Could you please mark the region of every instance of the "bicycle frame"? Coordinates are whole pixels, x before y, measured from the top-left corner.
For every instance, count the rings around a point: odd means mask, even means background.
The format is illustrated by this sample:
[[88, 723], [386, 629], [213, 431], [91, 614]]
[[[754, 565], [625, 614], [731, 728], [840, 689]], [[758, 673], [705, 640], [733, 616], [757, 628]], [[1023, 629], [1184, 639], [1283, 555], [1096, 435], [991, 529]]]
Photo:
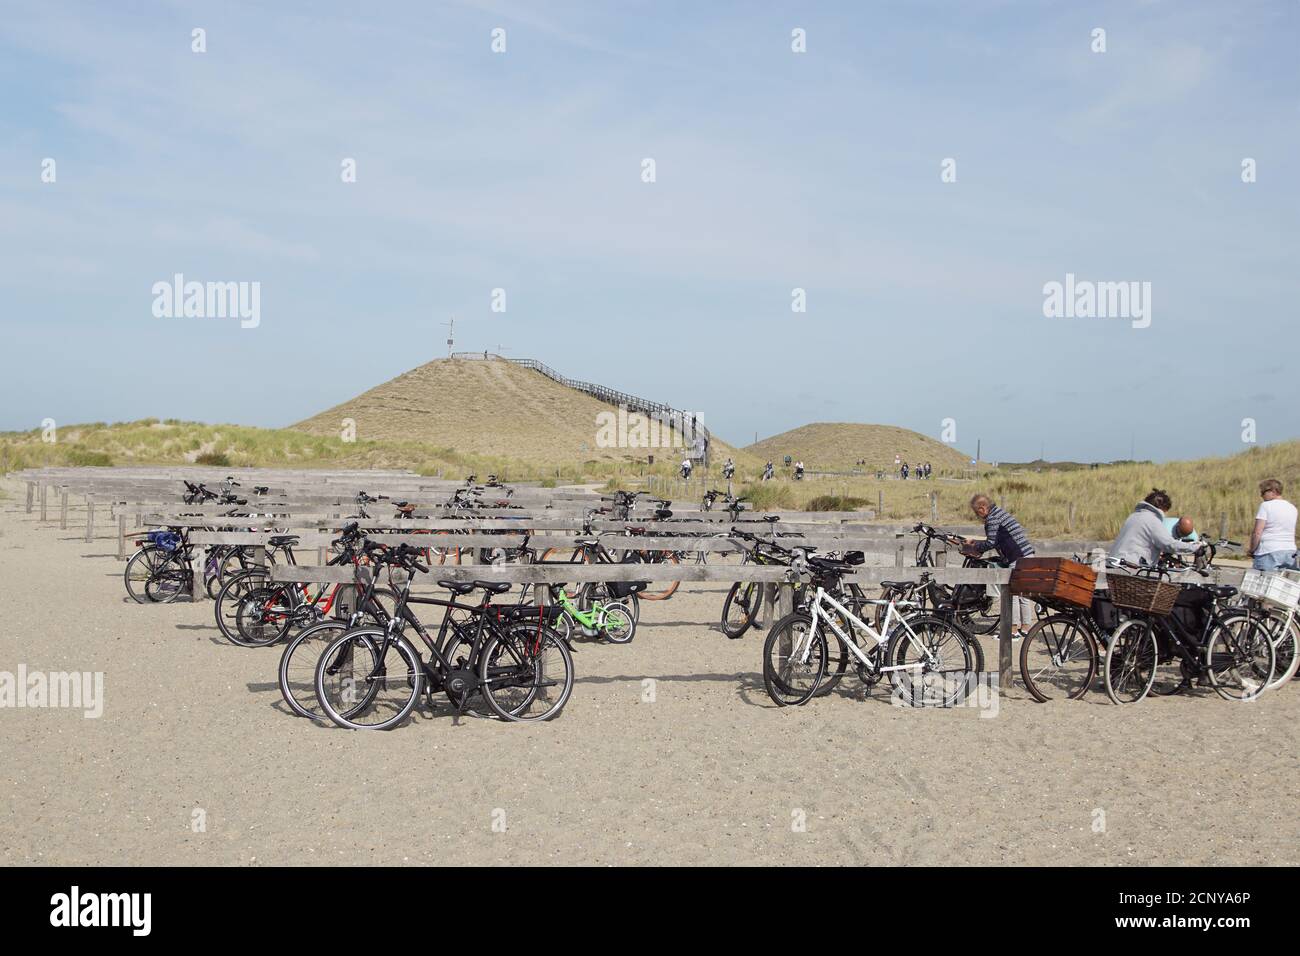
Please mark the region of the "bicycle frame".
[[[808, 606], [812, 621], [807, 641], [799, 657], [800, 664], [806, 664], [817, 630], [818, 623], [824, 619], [825, 623], [839, 638], [842, 644], [860, 664], [873, 671], [884, 673], [901, 670], [921, 670], [927, 662], [933, 663], [933, 656], [928, 648], [918, 642], [914, 632], [903, 615], [899, 613], [895, 602], [891, 600], [884, 602], [887, 606], [882, 631], [878, 631], [869, 624], [861, 620], [850, 610], [833, 597], [819, 584]], [[890, 629], [890, 622], [896, 619], [902, 626], [912, 647], [924, 653], [925, 662], [919, 659], [914, 663], [899, 665], [879, 665], [858, 648], [856, 641], [843, 631], [832, 617], [824, 615], [823, 603], [827, 603], [844, 617], [855, 632], [861, 628], [878, 646], [887, 644], [885, 635]], [[877, 604], [882, 602], [871, 601], [867, 603]]]

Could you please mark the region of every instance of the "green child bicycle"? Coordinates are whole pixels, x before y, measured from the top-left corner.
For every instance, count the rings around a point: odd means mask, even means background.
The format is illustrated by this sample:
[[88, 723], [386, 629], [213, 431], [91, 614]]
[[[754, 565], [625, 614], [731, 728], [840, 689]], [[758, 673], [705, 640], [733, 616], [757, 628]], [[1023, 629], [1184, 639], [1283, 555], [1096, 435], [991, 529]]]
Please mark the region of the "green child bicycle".
[[625, 604], [617, 601], [605, 603], [593, 598], [590, 608], [584, 610], [576, 604], [562, 584], [551, 588], [552, 595], [560, 610], [554, 625], [556, 631], [568, 642], [574, 630], [586, 637], [601, 637], [612, 643], [627, 644], [633, 639], [636, 627], [634, 616]]

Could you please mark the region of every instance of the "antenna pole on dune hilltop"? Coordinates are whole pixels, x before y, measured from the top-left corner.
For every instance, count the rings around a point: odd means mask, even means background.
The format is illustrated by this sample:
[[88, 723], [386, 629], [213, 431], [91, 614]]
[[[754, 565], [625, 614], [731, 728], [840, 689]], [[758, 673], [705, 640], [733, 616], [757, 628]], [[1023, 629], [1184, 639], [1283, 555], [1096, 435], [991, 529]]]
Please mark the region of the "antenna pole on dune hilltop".
[[452, 316], [446, 324], [448, 327], [448, 337], [447, 339], [448, 355], [449, 359], [453, 353], [454, 331], [454, 316]]

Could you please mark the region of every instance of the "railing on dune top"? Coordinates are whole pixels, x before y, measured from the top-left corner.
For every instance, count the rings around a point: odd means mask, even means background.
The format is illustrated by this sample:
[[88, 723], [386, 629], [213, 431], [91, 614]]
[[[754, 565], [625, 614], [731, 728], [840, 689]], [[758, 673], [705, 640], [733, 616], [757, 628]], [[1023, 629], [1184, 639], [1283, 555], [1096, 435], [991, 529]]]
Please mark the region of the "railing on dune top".
[[462, 352], [453, 354], [452, 358], [479, 359], [497, 358], [532, 369], [563, 385], [579, 390], [611, 405], [620, 406], [646, 415], [683, 423], [694, 422], [694, 432], [703, 439], [703, 461], [707, 466], [711, 437], [708, 429], [692, 414], [660, 402], [655, 402], [598, 384], [568, 378], [545, 364], [536, 360], [524, 358], [510, 358], [487, 352]]

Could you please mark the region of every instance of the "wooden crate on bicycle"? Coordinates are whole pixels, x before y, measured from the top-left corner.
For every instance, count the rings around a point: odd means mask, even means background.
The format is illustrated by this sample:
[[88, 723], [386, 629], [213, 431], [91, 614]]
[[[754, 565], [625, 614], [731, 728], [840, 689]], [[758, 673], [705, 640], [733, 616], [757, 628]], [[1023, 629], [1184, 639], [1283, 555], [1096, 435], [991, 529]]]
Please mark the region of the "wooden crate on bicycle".
[[1026, 557], [1017, 561], [1010, 578], [1011, 594], [1051, 606], [1064, 604], [1069, 606], [1088, 608], [1092, 603], [1097, 574], [1089, 565], [1062, 558], [1046, 558]]

